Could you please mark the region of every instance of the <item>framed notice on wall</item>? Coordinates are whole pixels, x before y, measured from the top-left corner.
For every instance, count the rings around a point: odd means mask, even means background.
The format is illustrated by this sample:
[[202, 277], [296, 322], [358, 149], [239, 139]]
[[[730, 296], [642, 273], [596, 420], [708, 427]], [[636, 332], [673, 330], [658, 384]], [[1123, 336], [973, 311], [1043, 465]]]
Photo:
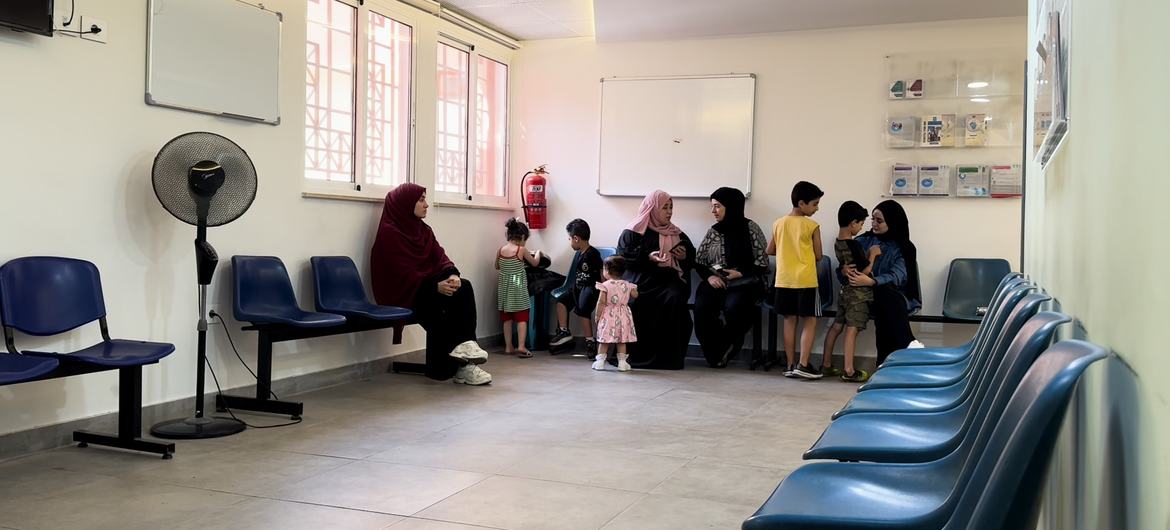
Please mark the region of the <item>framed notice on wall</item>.
[[1070, 0], [1041, 0], [1037, 14], [1036, 42], [1034, 48], [1035, 68], [1032, 86], [1033, 102], [1033, 157], [1044, 167], [1060, 146], [1068, 131], [1069, 122], [1068, 97], [1069, 35], [1071, 27]]

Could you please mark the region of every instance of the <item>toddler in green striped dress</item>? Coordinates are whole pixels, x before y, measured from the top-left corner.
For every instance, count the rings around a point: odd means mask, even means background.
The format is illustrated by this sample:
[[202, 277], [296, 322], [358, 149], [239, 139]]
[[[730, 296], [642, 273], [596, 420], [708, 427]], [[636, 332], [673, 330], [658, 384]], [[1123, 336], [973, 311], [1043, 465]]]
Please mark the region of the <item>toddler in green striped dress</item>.
[[[532, 255], [525, 247], [530, 231], [526, 224], [518, 219], [508, 219], [506, 226], [506, 237], [508, 242], [498, 250], [495, 262], [499, 277], [498, 286], [498, 307], [503, 327], [506, 354], [514, 353], [520, 358], [529, 358], [533, 356], [525, 345], [530, 306], [525, 263], [535, 266], [540, 262], [541, 252]], [[516, 339], [514, 348], [512, 337], [512, 322], [516, 325]]]

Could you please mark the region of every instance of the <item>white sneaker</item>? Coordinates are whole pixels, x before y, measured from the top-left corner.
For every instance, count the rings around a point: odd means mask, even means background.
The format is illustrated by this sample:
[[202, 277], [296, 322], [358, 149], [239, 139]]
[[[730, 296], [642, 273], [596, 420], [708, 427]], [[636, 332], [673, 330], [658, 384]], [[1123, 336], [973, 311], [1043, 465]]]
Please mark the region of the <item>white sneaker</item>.
[[492, 379], [490, 374], [477, 366], [473, 364], [468, 364], [460, 368], [456, 373], [453, 379], [453, 383], [475, 386], [485, 385], [491, 383]]
[[925, 345], [921, 342], [917, 340], [913, 340], [907, 347], [909, 349], [920, 349], [925, 348]]
[[618, 367], [618, 372], [627, 372], [632, 370], [631, 365], [625, 360], [619, 360]]
[[484, 364], [487, 360], [488, 354], [474, 341], [465, 341], [455, 347], [449, 355], [454, 358], [464, 360], [472, 364]]
[[593, 362], [592, 367], [593, 370], [601, 371], [605, 371], [606, 361], [606, 356], [599, 353], [596, 357], [596, 360]]

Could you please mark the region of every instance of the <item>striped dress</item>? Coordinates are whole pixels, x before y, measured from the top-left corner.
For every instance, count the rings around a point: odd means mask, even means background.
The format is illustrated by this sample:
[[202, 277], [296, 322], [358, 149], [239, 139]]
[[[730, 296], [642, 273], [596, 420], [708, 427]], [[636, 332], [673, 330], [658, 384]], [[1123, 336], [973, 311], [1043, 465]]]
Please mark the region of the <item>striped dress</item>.
[[525, 266], [517, 254], [508, 258], [498, 253], [497, 260], [499, 277], [497, 295], [498, 293], [498, 309], [504, 312], [511, 313], [523, 311], [530, 309], [530, 303]]

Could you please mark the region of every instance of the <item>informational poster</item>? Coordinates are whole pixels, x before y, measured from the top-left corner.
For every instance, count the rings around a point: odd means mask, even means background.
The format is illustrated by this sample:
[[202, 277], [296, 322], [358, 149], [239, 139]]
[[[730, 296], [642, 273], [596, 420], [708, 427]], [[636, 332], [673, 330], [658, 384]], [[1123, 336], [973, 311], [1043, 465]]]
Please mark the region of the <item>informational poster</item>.
[[1019, 197], [1022, 193], [1021, 165], [1017, 164], [1013, 165], [994, 165], [990, 167], [990, 193], [993, 198], [1000, 198]]
[[990, 195], [988, 172], [988, 167], [980, 165], [959, 165], [956, 167], [955, 194], [958, 197], [989, 197]]
[[923, 79], [914, 79], [909, 82], [909, 86], [905, 97], [908, 99], [916, 99], [924, 97], [924, 83]]
[[904, 117], [892, 117], [887, 120], [887, 128], [886, 132], [887, 142], [887, 146], [891, 148], [912, 148], [916, 146], [918, 117], [910, 116]]
[[951, 166], [945, 165], [923, 165], [918, 167], [918, 195], [923, 196], [948, 196], [951, 171]]
[[968, 114], [965, 118], [965, 127], [964, 146], [969, 147], [974, 147], [985, 146], [988, 140], [987, 129], [987, 115], [980, 113], [978, 114]]
[[916, 166], [904, 164], [895, 164], [892, 168], [890, 194], [896, 196], [914, 196], [918, 194], [918, 180]]
[[943, 114], [927, 116], [922, 119], [921, 134], [921, 147], [953, 147], [955, 144], [955, 114]]
[[906, 93], [905, 86], [905, 82], [901, 80], [896, 80], [891, 83], [889, 91], [889, 99], [904, 99]]

